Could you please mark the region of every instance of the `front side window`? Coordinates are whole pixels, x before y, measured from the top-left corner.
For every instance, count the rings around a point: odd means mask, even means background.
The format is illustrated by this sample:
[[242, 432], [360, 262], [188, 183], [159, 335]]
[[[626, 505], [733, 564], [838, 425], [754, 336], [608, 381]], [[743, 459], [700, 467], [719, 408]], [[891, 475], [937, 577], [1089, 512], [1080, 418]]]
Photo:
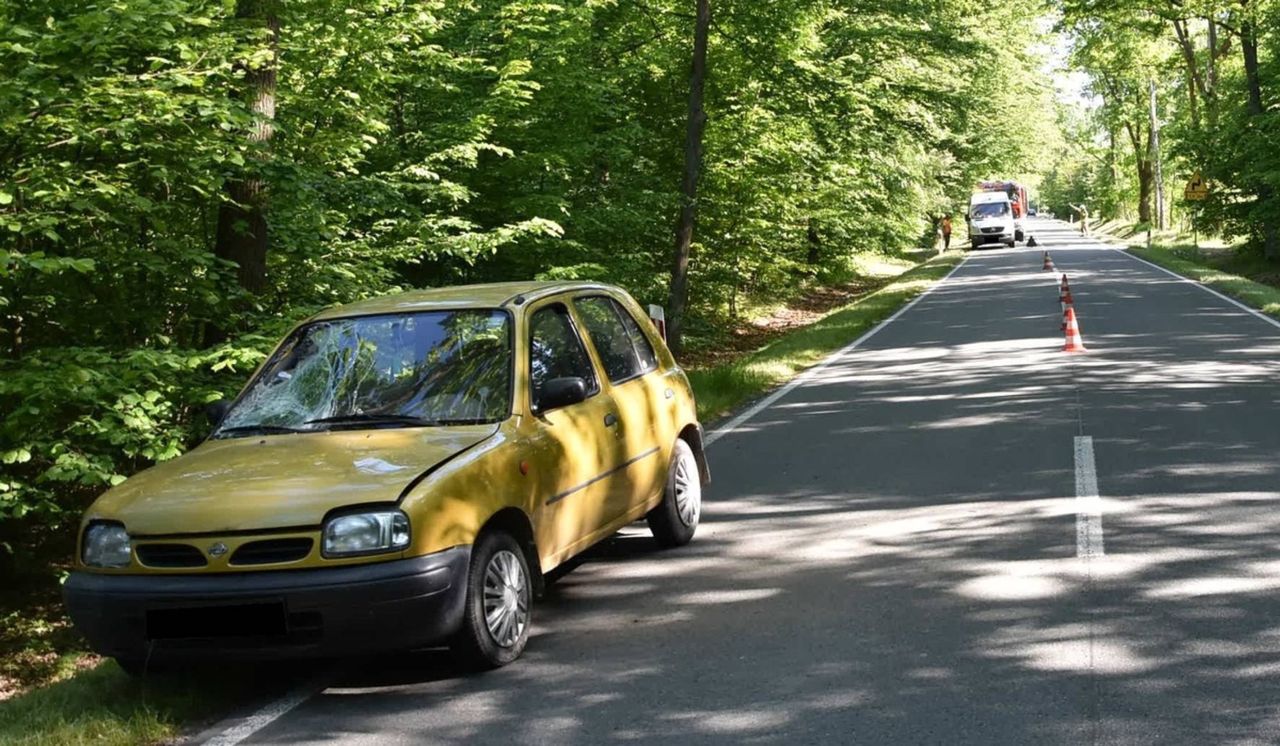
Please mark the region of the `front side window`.
[[255, 430], [314, 430], [328, 427], [465, 424], [496, 421], [510, 415], [512, 356], [509, 314], [495, 310], [464, 310], [363, 316], [319, 321], [300, 328], [287, 339], [221, 423], [214, 437], [227, 437]]
[[612, 299], [602, 295], [575, 299], [575, 304], [611, 382], [617, 383], [634, 377], [653, 368], [657, 364], [653, 350], [630, 315]]
[[588, 394], [594, 394], [599, 388], [593, 366], [577, 333], [567, 309], [562, 305], [555, 305], [535, 311], [530, 320], [530, 376], [533, 402], [539, 401], [545, 384], [555, 378], [578, 377], [584, 379]]

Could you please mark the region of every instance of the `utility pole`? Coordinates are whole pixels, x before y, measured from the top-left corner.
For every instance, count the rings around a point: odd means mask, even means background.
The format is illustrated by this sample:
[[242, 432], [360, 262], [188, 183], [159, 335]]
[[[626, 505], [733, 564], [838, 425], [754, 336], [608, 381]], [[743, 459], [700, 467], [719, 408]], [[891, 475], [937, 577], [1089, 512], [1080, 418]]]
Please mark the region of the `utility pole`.
[[1164, 230], [1166, 226], [1165, 206], [1162, 179], [1162, 169], [1159, 138], [1159, 124], [1157, 110], [1157, 98], [1155, 81], [1151, 80], [1149, 84], [1150, 116], [1150, 155], [1154, 168], [1154, 179], [1156, 208], [1155, 213], [1156, 227], [1160, 230]]

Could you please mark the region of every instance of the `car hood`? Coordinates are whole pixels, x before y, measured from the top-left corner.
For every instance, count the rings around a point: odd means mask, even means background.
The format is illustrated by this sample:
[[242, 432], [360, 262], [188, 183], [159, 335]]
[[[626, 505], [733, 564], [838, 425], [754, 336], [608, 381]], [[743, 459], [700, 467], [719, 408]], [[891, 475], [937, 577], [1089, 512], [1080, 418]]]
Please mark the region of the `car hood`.
[[497, 432], [497, 424], [444, 427], [348, 430], [210, 440], [181, 457], [141, 472], [98, 498], [87, 517], [122, 521], [132, 535], [154, 535], [227, 532], [295, 527], [318, 526], [327, 512], [348, 505], [395, 501], [407, 485], [425, 471]]

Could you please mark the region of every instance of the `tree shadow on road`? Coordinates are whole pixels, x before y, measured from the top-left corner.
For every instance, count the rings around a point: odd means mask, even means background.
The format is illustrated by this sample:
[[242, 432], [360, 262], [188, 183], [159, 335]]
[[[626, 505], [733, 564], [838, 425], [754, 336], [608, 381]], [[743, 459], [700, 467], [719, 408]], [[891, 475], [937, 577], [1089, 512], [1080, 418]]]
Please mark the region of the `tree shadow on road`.
[[[911, 325], [893, 325], [712, 447], [713, 484], [698, 536], [688, 548], [659, 552], [641, 526], [631, 528], [587, 554], [548, 592], [524, 660], [500, 671], [467, 676], [438, 651], [366, 662], [278, 727], [259, 734], [264, 741], [377, 739], [389, 732], [414, 743], [585, 743], [678, 740], [682, 743], [1210, 743], [1274, 741], [1280, 733], [1280, 521], [1276, 377], [1280, 337], [1263, 329], [1243, 333], [1211, 303], [1168, 301], [1170, 278], [1125, 266], [1096, 270], [1111, 253], [1054, 255], [1061, 268], [1074, 264], [1097, 351], [1078, 358], [1058, 352], [1056, 283], [1037, 267], [1038, 251], [992, 252], [912, 311]], [[1107, 555], [1078, 558], [1072, 439], [1085, 433], [1095, 440]], [[1168, 329], [1140, 314], [1168, 313]], [[1001, 303], [974, 301], [995, 292]]]

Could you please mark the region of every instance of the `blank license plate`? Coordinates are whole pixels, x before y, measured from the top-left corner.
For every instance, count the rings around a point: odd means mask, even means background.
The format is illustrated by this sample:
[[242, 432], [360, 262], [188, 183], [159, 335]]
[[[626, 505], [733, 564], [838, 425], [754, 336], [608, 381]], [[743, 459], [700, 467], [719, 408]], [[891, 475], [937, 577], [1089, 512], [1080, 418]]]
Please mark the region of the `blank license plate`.
[[148, 639], [164, 639], [275, 636], [285, 635], [287, 631], [286, 616], [283, 602], [268, 602], [251, 604], [150, 609], [146, 617]]

